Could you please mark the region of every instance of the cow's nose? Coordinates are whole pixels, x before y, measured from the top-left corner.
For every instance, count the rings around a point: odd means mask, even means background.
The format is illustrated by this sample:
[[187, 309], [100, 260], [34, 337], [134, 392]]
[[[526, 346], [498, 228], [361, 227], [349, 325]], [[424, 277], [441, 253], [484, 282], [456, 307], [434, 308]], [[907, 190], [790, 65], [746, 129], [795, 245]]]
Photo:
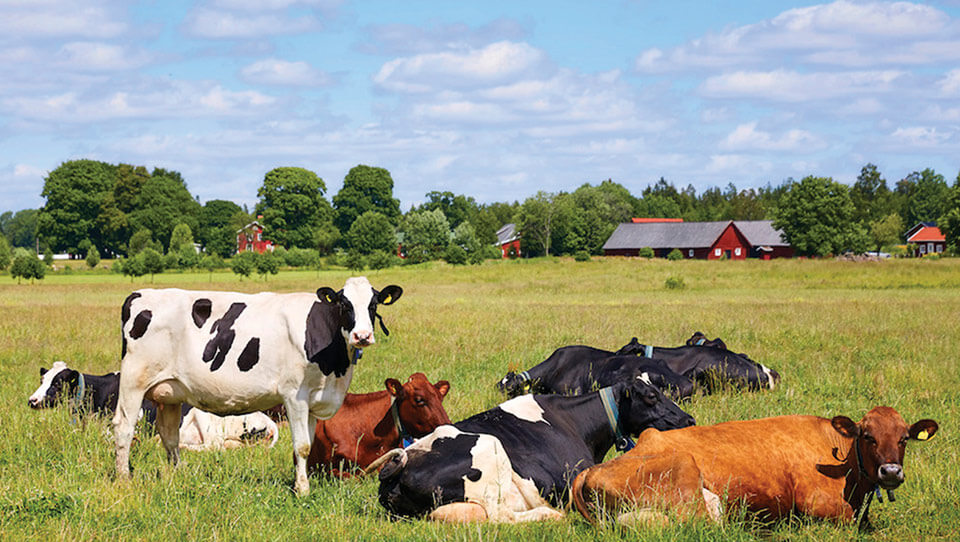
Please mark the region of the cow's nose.
[[366, 330], [362, 331], [354, 331], [352, 334], [353, 342], [358, 345], [365, 346], [369, 345], [373, 343], [373, 335], [372, 331]]
[[903, 482], [904, 476], [902, 466], [895, 463], [886, 463], [879, 466], [878, 473], [879, 482], [886, 488], [897, 487]]

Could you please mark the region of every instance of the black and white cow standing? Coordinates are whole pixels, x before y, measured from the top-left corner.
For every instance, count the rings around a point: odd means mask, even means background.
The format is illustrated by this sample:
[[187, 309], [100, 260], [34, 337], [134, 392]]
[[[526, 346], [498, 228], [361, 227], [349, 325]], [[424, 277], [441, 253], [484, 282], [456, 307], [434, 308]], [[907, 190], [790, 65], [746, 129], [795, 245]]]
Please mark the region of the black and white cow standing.
[[[402, 296], [402, 288], [391, 284], [378, 293], [364, 277], [349, 278], [340, 292], [324, 286], [314, 294], [241, 293], [169, 289], [136, 291], [126, 298], [121, 311], [123, 342], [118, 405], [113, 422], [116, 436], [116, 469], [119, 477], [129, 477], [129, 452], [139, 403], [144, 396], [157, 403], [176, 405], [186, 402], [204, 410], [222, 415], [236, 415], [284, 404], [293, 440], [296, 475], [294, 489], [300, 496], [309, 493], [306, 464], [317, 419], [331, 418], [341, 405], [353, 375], [354, 366], [363, 348], [375, 343], [373, 326], [378, 304], [390, 305]], [[179, 459], [179, 408], [165, 408], [159, 411], [156, 425], [170, 462], [176, 464]]]
[[744, 354], [739, 354], [718, 346], [695, 346], [663, 347], [641, 344], [635, 336], [631, 341], [616, 353], [622, 355], [633, 355], [662, 360], [674, 371], [691, 379], [711, 391], [726, 383], [755, 390], [764, 388], [773, 389], [780, 380], [780, 376], [778, 372], [758, 362], [752, 360]]
[[511, 397], [526, 393], [551, 394], [582, 394], [626, 380], [638, 374], [646, 373], [651, 383], [675, 399], [679, 400], [690, 397], [694, 390], [694, 383], [686, 377], [677, 373], [660, 360], [639, 358], [635, 355], [617, 355], [613, 352], [582, 345], [573, 345], [558, 348], [544, 361], [525, 371], [519, 372], [509, 372], [496, 384], [499, 390]]
[[569, 485], [580, 471], [600, 462], [619, 437], [638, 434], [648, 427], [666, 430], [693, 425], [695, 420], [643, 379], [637, 378], [590, 394], [575, 396], [549, 395], [525, 395], [511, 399], [492, 409], [451, 425], [444, 425], [404, 450], [393, 450], [371, 466], [383, 465], [380, 474], [379, 501], [391, 514], [416, 517], [426, 515], [432, 520], [457, 522], [466, 521], [518, 522], [558, 518], [562, 515], [555, 507], [564, 507]]

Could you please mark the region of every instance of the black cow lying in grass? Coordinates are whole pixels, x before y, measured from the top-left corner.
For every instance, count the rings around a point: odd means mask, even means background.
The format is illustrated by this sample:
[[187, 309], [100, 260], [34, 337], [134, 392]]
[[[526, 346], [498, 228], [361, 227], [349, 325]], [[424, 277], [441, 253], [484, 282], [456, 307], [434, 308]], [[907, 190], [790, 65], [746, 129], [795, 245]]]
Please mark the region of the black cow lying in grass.
[[379, 501], [391, 514], [417, 517], [427, 515], [431, 520], [458, 522], [472, 521], [517, 522], [559, 518], [567, 497], [569, 485], [579, 472], [602, 461], [608, 450], [624, 435], [634, 435], [650, 427], [665, 430], [693, 426], [694, 420], [653, 386], [638, 378], [590, 394], [574, 396], [550, 395], [527, 395], [513, 398], [492, 409], [451, 425], [444, 425], [406, 449], [393, 450], [371, 465], [370, 470], [384, 464], [380, 474]]
[[[752, 360], [744, 354], [739, 354], [719, 346], [703, 346], [657, 347], [641, 344], [635, 336], [629, 343], [616, 352], [621, 355], [635, 355], [664, 361], [672, 370], [694, 381], [711, 392], [727, 384], [754, 390], [767, 388], [772, 390], [780, 380], [778, 372]], [[717, 343], [724, 344], [718, 339], [714, 339]]]
[[691, 380], [677, 373], [660, 360], [639, 358], [635, 355], [617, 355], [613, 352], [582, 345], [559, 347], [548, 359], [521, 373], [509, 372], [497, 385], [499, 390], [512, 397], [527, 393], [576, 395], [589, 392], [621, 382], [629, 381], [638, 376], [645, 375], [648, 382], [678, 400], [689, 397], [693, 392], [694, 386]]

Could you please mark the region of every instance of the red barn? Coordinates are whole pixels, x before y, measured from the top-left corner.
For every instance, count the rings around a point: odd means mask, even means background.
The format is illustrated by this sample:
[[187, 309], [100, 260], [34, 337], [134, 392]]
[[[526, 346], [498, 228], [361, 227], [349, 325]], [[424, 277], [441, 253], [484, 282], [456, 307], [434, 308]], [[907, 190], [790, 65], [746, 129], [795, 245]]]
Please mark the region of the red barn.
[[263, 233], [263, 226], [257, 221], [253, 221], [237, 231], [237, 253], [241, 253], [245, 251], [251, 251], [261, 254], [267, 251], [273, 251], [274, 247], [273, 242], [264, 238]]
[[939, 254], [944, 251], [946, 244], [945, 237], [934, 222], [921, 222], [908, 230], [906, 233], [906, 242], [913, 247], [913, 253], [914, 257], [921, 257], [928, 254]]
[[675, 249], [680, 251], [684, 258], [741, 260], [749, 257], [765, 259], [793, 256], [793, 249], [782, 238], [782, 232], [773, 228], [771, 221], [682, 222], [677, 219], [636, 219], [630, 223], [621, 223], [603, 246], [604, 255], [637, 256], [641, 248], [648, 247], [653, 249], [655, 256], [665, 257]]
[[497, 244], [500, 248], [502, 253], [502, 258], [509, 258], [512, 249], [516, 258], [521, 256], [520, 241], [520, 236], [516, 230], [516, 225], [512, 223], [508, 223], [498, 230], [496, 233], [498, 239]]

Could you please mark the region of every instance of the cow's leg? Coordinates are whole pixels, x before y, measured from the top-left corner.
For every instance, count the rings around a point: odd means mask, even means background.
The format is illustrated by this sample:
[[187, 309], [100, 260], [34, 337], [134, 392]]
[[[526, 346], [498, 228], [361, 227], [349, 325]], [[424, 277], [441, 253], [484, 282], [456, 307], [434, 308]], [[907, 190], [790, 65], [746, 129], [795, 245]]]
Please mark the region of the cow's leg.
[[307, 475], [307, 459], [309, 455], [313, 434], [310, 428], [311, 420], [315, 428], [317, 418], [309, 413], [307, 402], [294, 399], [285, 403], [291, 434], [294, 453], [295, 469], [295, 475], [294, 490], [298, 496], [306, 496], [309, 492], [309, 481]]
[[174, 465], [179, 463], [179, 435], [181, 415], [181, 406], [178, 402], [177, 404], [158, 404], [156, 424], [156, 428], [166, 451], [168, 462]]
[[129, 378], [125, 379], [121, 376], [117, 407], [112, 423], [114, 428], [116, 452], [115, 466], [118, 477], [123, 478], [130, 478], [130, 447], [134, 436], [134, 432], [145, 390], [132, 385]]
[[443, 505], [434, 510], [427, 516], [429, 520], [450, 523], [461, 523], [487, 521], [488, 517], [484, 508], [479, 504], [467, 502], [459, 502]]
[[840, 494], [823, 489], [818, 488], [805, 494], [799, 495], [797, 506], [800, 512], [806, 515], [814, 517], [833, 520], [839, 522], [852, 520], [854, 515], [852, 507], [844, 500]]
[[548, 506], [541, 506], [527, 511], [514, 513], [514, 522], [521, 522], [538, 521], [549, 520], [555, 520], [562, 519], [563, 515], [560, 511]]

